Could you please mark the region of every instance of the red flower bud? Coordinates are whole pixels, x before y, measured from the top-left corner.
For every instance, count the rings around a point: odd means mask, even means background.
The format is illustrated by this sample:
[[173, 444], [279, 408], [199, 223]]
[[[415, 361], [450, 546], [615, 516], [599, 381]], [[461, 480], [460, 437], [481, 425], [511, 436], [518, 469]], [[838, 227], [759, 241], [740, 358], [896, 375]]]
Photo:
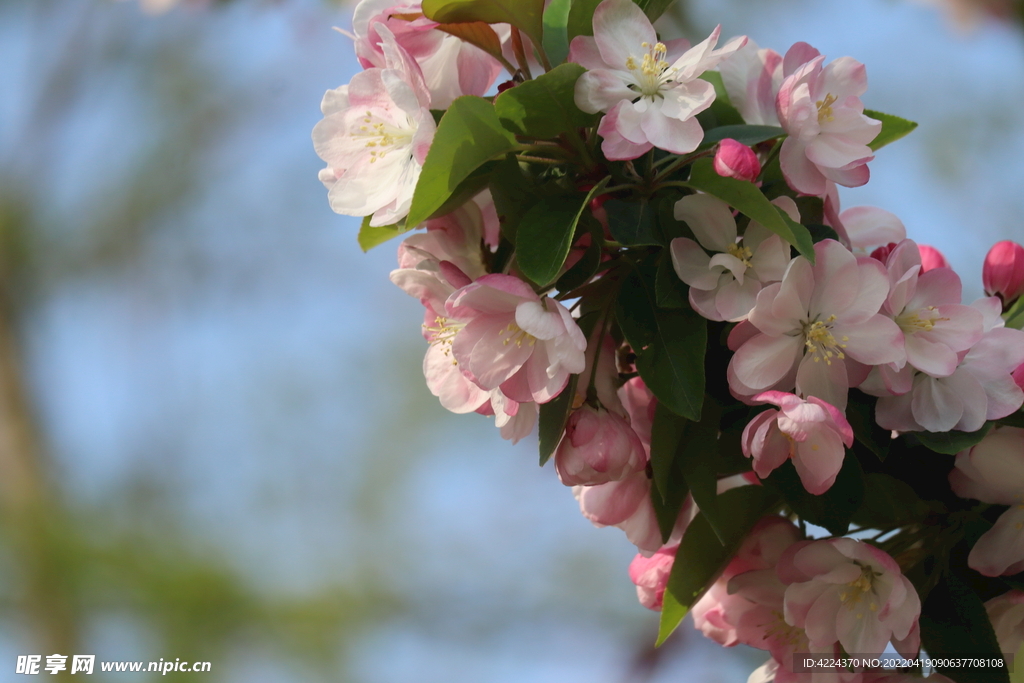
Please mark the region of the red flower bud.
[[993, 246], [985, 258], [983, 270], [983, 282], [985, 291], [989, 295], [999, 295], [1005, 303], [1014, 301], [1024, 294], [1024, 247], [1011, 241], [1001, 241]]
[[922, 267], [921, 272], [923, 273], [933, 269], [942, 267], [947, 268], [951, 267], [949, 263], [941, 252], [934, 248], [926, 245], [918, 245], [922, 262]]
[[727, 138], [720, 142], [714, 158], [714, 170], [721, 176], [752, 182], [757, 178], [761, 170], [760, 162], [752, 149], [733, 139]]

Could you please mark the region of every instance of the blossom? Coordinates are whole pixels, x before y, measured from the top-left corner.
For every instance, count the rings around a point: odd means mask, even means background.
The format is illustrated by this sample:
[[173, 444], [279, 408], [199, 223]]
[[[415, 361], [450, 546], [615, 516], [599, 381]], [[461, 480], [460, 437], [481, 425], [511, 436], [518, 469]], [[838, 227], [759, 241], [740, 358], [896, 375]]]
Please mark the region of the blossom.
[[985, 576], [994, 576], [1014, 574], [1024, 570], [1024, 428], [1001, 427], [994, 430], [974, 447], [957, 454], [954, 467], [949, 476], [950, 486], [959, 497], [975, 499], [985, 503], [1010, 506], [998, 519], [993, 527], [979, 538], [969, 554], [968, 565]]
[[775, 50], [760, 48], [753, 40], [749, 39], [746, 43], [720, 64], [719, 68], [726, 91], [732, 104], [739, 112], [746, 123], [756, 125], [778, 126], [779, 122], [776, 110], [776, 98], [783, 79], [783, 57]]
[[983, 281], [986, 294], [991, 296], [997, 295], [1007, 304], [1016, 300], [1024, 293], [1024, 247], [1011, 241], [1001, 241], [994, 245], [986, 256], [983, 268]]
[[[873, 247], [889, 245], [894, 248], [896, 244], [906, 239], [906, 228], [900, 219], [894, 214], [881, 208], [870, 206], [859, 206], [843, 210], [839, 216], [850, 242], [851, 249], [858, 250], [869, 250]], [[883, 263], [885, 258], [879, 258]]]
[[949, 262], [941, 252], [933, 247], [921, 244], [919, 246], [922, 262], [922, 272], [927, 272], [935, 268], [950, 268]]
[[750, 147], [730, 138], [726, 138], [719, 143], [713, 162], [714, 170], [721, 176], [752, 182], [756, 180], [761, 171], [761, 166], [756, 154]]
[[[741, 320], [748, 315], [764, 285], [781, 280], [790, 259], [788, 244], [758, 223], [750, 222], [742, 239], [737, 239], [737, 226], [729, 207], [725, 202], [705, 193], [685, 196], [675, 204], [674, 215], [677, 220], [685, 221], [697, 238], [697, 242], [684, 237], [674, 238], [670, 245], [670, 253], [676, 274], [689, 286], [689, 301], [695, 310], [708, 319], [735, 321]], [[795, 202], [786, 196], [773, 201], [796, 221], [800, 218]], [[705, 250], [716, 252], [714, 256], [708, 256]]]
[[555, 468], [561, 482], [567, 486], [584, 485], [591, 486], [621, 479], [644, 468], [647, 462], [647, 455], [639, 438], [621, 416], [607, 410], [584, 405], [571, 414], [555, 454]]
[[659, 612], [663, 603], [663, 598], [678, 548], [677, 544], [670, 546], [664, 546], [648, 558], [639, 553], [631, 562], [629, 568], [629, 575], [632, 582], [636, 585], [638, 600], [644, 607]]
[[703, 130], [694, 117], [711, 105], [715, 96], [714, 86], [698, 77], [744, 44], [746, 37], [734, 39], [718, 50], [714, 50], [719, 38], [720, 26], [706, 40], [688, 50], [686, 41], [679, 40], [662, 43], [643, 11], [630, 0], [604, 0], [595, 10], [593, 20], [594, 37], [578, 36], [572, 40], [568, 60], [588, 68], [575, 85], [575, 102], [580, 109], [588, 113], [605, 112], [597, 132], [603, 137], [602, 150], [609, 160], [634, 159], [655, 147], [677, 154], [692, 152], [703, 139]]
[[[777, 111], [780, 123], [788, 135], [780, 151], [781, 168], [788, 184], [800, 193], [824, 196], [828, 191], [828, 180], [849, 187], [862, 186], [869, 178], [867, 163], [874, 158], [869, 145], [881, 129], [881, 122], [866, 117], [860, 96], [868, 89], [864, 65], [849, 57], [842, 57], [823, 67], [824, 57], [805, 44], [798, 44], [789, 50], [803, 59], [815, 56], [786, 77], [780, 88], [777, 100]], [[792, 61], [788, 52], [785, 61]]]
[[321, 107], [325, 118], [315, 125], [312, 136], [316, 152], [329, 165], [320, 172], [320, 179], [328, 189], [331, 208], [337, 213], [355, 216], [372, 215], [370, 226], [381, 226], [395, 223], [406, 216], [411, 205], [414, 190], [436, 128], [430, 110], [431, 102], [420, 69], [382, 24], [378, 24], [386, 66], [367, 70], [355, 75], [349, 84], [325, 93]]
[[804, 397], [815, 396], [841, 410], [845, 410], [848, 387], [858, 385], [866, 372], [852, 362], [870, 365], [904, 362], [903, 335], [895, 323], [878, 312], [888, 293], [888, 278], [881, 264], [871, 259], [859, 260], [835, 240], [823, 240], [815, 245], [816, 263], [813, 267], [802, 255], [791, 261], [782, 281], [763, 288], [747, 320], [759, 331], [739, 346], [728, 367], [730, 389], [739, 396], [750, 397], [770, 389], [787, 391], [796, 386], [796, 393]]
[[767, 410], [757, 415], [745, 428], [742, 437], [743, 454], [754, 459], [753, 469], [759, 477], [764, 478], [791, 457], [804, 488], [811, 494], [820, 495], [832, 486], [841, 468], [845, 455], [845, 449], [853, 446], [854, 437], [852, 428], [839, 410], [822, 400], [812, 396], [806, 401], [792, 394], [770, 391], [755, 396], [755, 400], [779, 406], [780, 410]]
[[618, 392], [621, 402], [629, 417], [631, 427], [649, 452], [654, 417], [657, 403], [652, 393], [640, 377], [633, 377], [622, 385]]
[[1013, 590], [989, 600], [984, 604], [994, 630], [1002, 653], [1015, 656], [1024, 642], [1024, 591]]
[[922, 604], [915, 589], [891, 556], [869, 544], [846, 538], [811, 541], [801, 546], [794, 545], [780, 561], [778, 567], [779, 576], [787, 585], [784, 601], [785, 622], [805, 629], [813, 651], [839, 643], [846, 652], [879, 656], [890, 641], [907, 639], [917, 625]]
[[454, 335], [450, 351], [463, 370], [478, 386], [488, 391], [500, 387], [506, 396], [520, 402], [535, 401], [543, 404], [558, 395], [566, 385], [570, 375], [582, 372], [585, 366], [586, 339], [566, 308], [558, 301], [549, 297], [541, 298], [524, 282], [513, 276], [490, 273], [454, 293], [446, 303], [446, 318], [465, 321]]
[[397, 2], [390, 0], [361, 0], [353, 12], [353, 38], [357, 57], [364, 68], [387, 68], [387, 62], [381, 34], [377, 28], [382, 25], [393, 35], [395, 40], [420, 67], [425, 84], [430, 94], [432, 106], [436, 109], [447, 109], [454, 99], [462, 95], [484, 95], [501, 71], [500, 63], [482, 50], [454, 36], [436, 29], [439, 24], [422, 16], [421, 2]]

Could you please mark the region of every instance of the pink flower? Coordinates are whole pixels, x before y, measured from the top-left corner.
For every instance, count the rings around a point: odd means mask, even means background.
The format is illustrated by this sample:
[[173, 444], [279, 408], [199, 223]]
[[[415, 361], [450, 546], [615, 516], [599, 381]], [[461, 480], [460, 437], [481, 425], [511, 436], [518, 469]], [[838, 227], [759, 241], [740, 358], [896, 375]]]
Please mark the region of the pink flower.
[[[828, 180], [850, 188], [866, 184], [869, 176], [867, 164], [874, 156], [868, 145], [881, 130], [881, 122], [866, 117], [860, 97], [868, 88], [864, 65], [848, 57], [840, 58], [823, 67], [824, 58], [807, 45], [798, 43], [790, 51], [810, 60], [794, 71], [783, 81], [777, 98], [777, 111], [782, 126], [789, 135], [784, 142], [780, 154], [782, 171], [789, 185], [801, 193], [823, 196], [828, 192]], [[786, 62], [792, 61], [788, 52]]]
[[776, 98], [783, 79], [783, 57], [773, 50], [760, 48], [753, 40], [748, 39], [747, 43], [718, 65], [730, 102], [737, 108], [746, 123], [758, 125], [779, 126], [776, 109]]
[[1002, 653], [1010, 655], [1016, 654], [1024, 642], [1024, 592], [1017, 590], [1013, 590], [989, 600], [984, 604], [994, 630]]
[[369, 225], [380, 226], [395, 223], [407, 215], [418, 178], [436, 128], [430, 111], [431, 99], [419, 68], [383, 24], [377, 24], [386, 67], [369, 69], [354, 76], [350, 84], [326, 93], [321, 106], [325, 118], [314, 126], [312, 137], [317, 154], [329, 165], [319, 173], [320, 179], [328, 189], [331, 208], [337, 213], [354, 216], [373, 215]]
[[561, 482], [568, 486], [584, 485], [592, 486], [622, 479], [630, 474], [644, 469], [647, 462], [647, 455], [639, 438], [621, 416], [607, 410], [585, 405], [572, 413], [566, 426], [565, 432], [555, 454], [555, 468]]
[[640, 377], [634, 377], [624, 383], [617, 393], [629, 417], [631, 427], [649, 451], [654, 416], [657, 402], [653, 395]]
[[915, 588], [901, 573], [898, 565], [888, 554], [866, 543], [846, 538], [837, 538], [794, 545], [780, 561], [778, 567], [779, 576], [788, 586], [785, 593], [784, 608], [786, 623], [805, 628], [813, 652], [838, 642], [846, 652], [875, 656], [880, 655], [891, 640], [899, 641], [908, 638], [917, 625], [921, 604]]
[[745, 341], [737, 350], [728, 367], [730, 389], [738, 396], [751, 397], [766, 390], [788, 391], [796, 387], [796, 393], [804, 397], [815, 396], [841, 410], [845, 410], [848, 388], [861, 382], [866, 372], [861, 364], [904, 363], [903, 334], [895, 323], [878, 312], [888, 293], [888, 279], [882, 264], [872, 259], [859, 260], [835, 240], [823, 240], [815, 245], [816, 266], [801, 256], [791, 262], [781, 282], [763, 288], [747, 320], [760, 332]]
[[629, 575], [631, 580], [636, 586], [639, 603], [650, 610], [661, 611], [665, 591], [678, 548], [678, 545], [665, 546], [649, 557], [639, 554], [634, 558], [629, 567]]
[[951, 487], [958, 496], [978, 500], [985, 503], [1011, 506], [998, 519], [992, 529], [983, 534], [973, 547], [968, 558], [968, 565], [985, 576], [994, 576], [1014, 574], [1024, 570], [1024, 429], [1001, 427], [992, 431], [976, 446], [957, 455], [954, 468], [949, 475]]
[[[384, 25], [393, 35], [395, 40], [419, 65], [431, 97], [432, 106], [436, 109], [447, 109], [454, 99], [462, 95], [484, 95], [501, 71], [500, 63], [482, 50], [456, 37], [436, 29], [437, 23], [422, 16], [421, 2], [396, 3], [392, 0], [361, 0], [354, 10], [353, 17], [354, 44], [357, 57], [364, 68], [386, 67], [386, 58], [378, 26]], [[410, 21], [402, 16], [421, 15]]]
[[1024, 390], [1024, 363], [1013, 372], [1012, 377], [1016, 385]]
[[906, 239], [906, 228], [900, 219], [894, 214], [881, 208], [870, 206], [859, 206], [847, 209], [841, 212], [839, 216], [849, 238], [851, 248], [855, 250], [865, 250], [881, 245], [894, 245]]
[[641, 9], [630, 0], [605, 0], [595, 9], [593, 21], [594, 37], [578, 36], [572, 40], [568, 59], [589, 69], [576, 83], [575, 102], [580, 109], [589, 113], [606, 112], [597, 130], [603, 138], [602, 149], [608, 160], [635, 159], [655, 146], [678, 155], [695, 150], [703, 138], [703, 130], [694, 117], [711, 105], [715, 96], [713, 85], [697, 78], [745, 43], [746, 37], [735, 38], [719, 50], [714, 50], [721, 28], [716, 28], [708, 39], [688, 50], [686, 41], [659, 42], [655, 30]]
[[770, 391], [755, 396], [754, 400], [778, 405], [781, 410], [767, 410], [757, 415], [746, 427], [742, 436], [742, 449], [745, 457], [754, 457], [754, 472], [763, 479], [791, 457], [806, 491], [819, 496], [832, 486], [841, 468], [845, 455], [845, 447], [852, 447], [854, 438], [852, 429], [842, 413], [833, 406], [813, 396], [806, 401], [792, 394]]
[[750, 147], [730, 138], [725, 138], [719, 144], [714, 159], [714, 170], [721, 176], [752, 182], [756, 180], [761, 171], [761, 166], [756, 154]]
[[1024, 247], [1011, 241], [1001, 241], [993, 246], [985, 258], [983, 270], [983, 281], [986, 294], [991, 296], [998, 295], [1005, 304], [1015, 301], [1024, 293]]
[[[789, 245], [758, 223], [749, 223], [742, 238], [738, 240], [736, 223], [728, 204], [710, 195], [694, 193], [679, 200], [674, 207], [675, 218], [686, 222], [696, 237], [697, 242], [684, 237], [674, 238], [670, 245], [670, 253], [676, 274], [689, 286], [689, 298], [692, 308], [710, 320], [740, 321], [749, 314], [764, 286], [781, 279], [790, 260]], [[800, 218], [795, 202], [786, 196], [773, 201], [796, 221]], [[717, 253], [709, 257], [705, 250]]]
[[468, 321], [456, 334], [452, 343], [452, 354], [464, 373], [483, 389], [489, 391], [500, 387], [505, 395], [518, 402], [536, 401], [543, 404], [558, 395], [567, 384], [569, 375], [582, 372], [585, 367], [586, 339], [566, 308], [555, 299], [539, 297], [528, 285], [514, 276], [490, 273], [454, 293], [446, 303], [446, 318]]
[[922, 262], [922, 272], [927, 272], [936, 268], [950, 268], [950, 264], [941, 252], [933, 247], [921, 244], [919, 246]]

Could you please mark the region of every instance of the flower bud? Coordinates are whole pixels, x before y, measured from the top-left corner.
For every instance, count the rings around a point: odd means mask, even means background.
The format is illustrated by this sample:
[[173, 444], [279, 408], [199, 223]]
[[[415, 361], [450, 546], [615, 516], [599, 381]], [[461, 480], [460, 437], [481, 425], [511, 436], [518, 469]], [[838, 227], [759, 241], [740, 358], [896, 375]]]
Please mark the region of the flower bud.
[[603, 409], [596, 409], [585, 405], [570, 416], [564, 436], [555, 454], [555, 469], [562, 483], [568, 486], [584, 485], [591, 486], [619, 480], [645, 467], [647, 459], [643, 444], [623, 417]]
[[1024, 365], [1020, 365], [1012, 374], [1013, 380], [1021, 389], [1024, 389]]
[[646, 608], [657, 611], [661, 610], [665, 591], [679, 545], [663, 546], [649, 558], [639, 554], [634, 558], [629, 567], [629, 575], [632, 582], [636, 585], [639, 602]]
[[921, 274], [933, 269], [942, 267], [947, 268], [951, 267], [949, 263], [941, 252], [934, 248], [926, 245], [918, 244], [922, 265]]
[[733, 178], [745, 181], [752, 182], [757, 178], [761, 171], [761, 166], [755, 153], [751, 148], [731, 138], [726, 138], [720, 142], [714, 158], [714, 169], [720, 176]]
[[985, 258], [983, 270], [983, 281], [985, 292], [989, 295], [999, 295], [1005, 304], [1017, 300], [1024, 292], [1024, 247], [1011, 241], [1001, 241], [993, 246]]
[[877, 247], [870, 255], [871, 257], [885, 264], [889, 256], [896, 247], [898, 243], [892, 242], [885, 245]]

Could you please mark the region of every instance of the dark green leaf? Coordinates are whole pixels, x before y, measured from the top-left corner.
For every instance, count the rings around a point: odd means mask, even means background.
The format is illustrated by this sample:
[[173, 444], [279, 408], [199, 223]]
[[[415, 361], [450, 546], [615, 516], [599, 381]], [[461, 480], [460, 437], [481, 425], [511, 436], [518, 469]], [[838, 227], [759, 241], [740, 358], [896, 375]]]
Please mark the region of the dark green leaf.
[[649, 200], [643, 199], [636, 201], [627, 201], [616, 199], [608, 199], [603, 206], [608, 218], [609, 229], [614, 239], [624, 246], [660, 245], [660, 241], [656, 235], [654, 208]]
[[413, 228], [429, 217], [447, 201], [465, 179], [484, 163], [513, 149], [516, 144], [515, 137], [501, 126], [492, 104], [481, 97], [464, 96], [456, 99], [446, 112], [439, 125], [418, 180], [406, 224]]
[[[982, 600], [955, 573], [947, 572], [943, 580], [931, 590], [923, 606], [920, 620], [922, 645], [932, 659], [953, 658], [964, 656], [984, 658], [1003, 658], [1000, 648]], [[973, 667], [953, 668], [941, 667], [937, 672], [952, 678], [959, 683], [1009, 683], [1010, 678], [1006, 667]]]
[[650, 459], [655, 487], [663, 500], [667, 498], [667, 494], [670, 475], [680, 442], [687, 427], [688, 420], [675, 414], [659, 402], [656, 406], [652, 427], [650, 451]]
[[602, 251], [601, 243], [595, 237], [587, 247], [580, 259], [560, 277], [556, 283], [556, 289], [560, 292], [569, 292], [581, 286], [591, 279], [597, 271], [601, 263]]
[[376, 227], [368, 225], [372, 216], [368, 216], [363, 218], [357, 239], [361, 249], [365, 252], [393, 238], [406, 232], [402, 224], [395, 224]]
[[883, 530], [922, 521], [928, 515], [930, 508], [908, 484], [889, 475], [880, 473], [872, 473], [864, 476], [864, 498], [861, 506], [852, 519], [862, 527]]
[[658, 19], [667, 9], [671, 5], [674, 0], [634, 0], [635, 3], [643, 9], [648, 18], [652, 23]]
[[548, 72], [505, 91], [496, 98], [494, 106], [499, 119], [506, 128], [520, 135], [534, 138], [547, 139], [555, 138], [560, 134], [569, 130], [593, 125], [599, 116], [584, 113], [576, 106], [574, 98], [575, 84], [579, 77], [585, 70], [581, 65], [567, 62]]
[[865, 109], [864, 114], [869, 117], [882, 122], [882, 127], [879, 133], [868, 146], [874, 151], [907, 135], [918, 127], [917, 123], [895, 116]]
[[883, 462], [887, 456], [891, 443], [891, 432], [878, 426], [874, 418], [875, 399], [855, 390], [851, 392], [846, 412], [847, 419], [853, 429], [856, 440], [862, 444]]
[[973, 432], [950, 431], [941, 433], [921, 432], [914, 432], [910, 433], [925, 447], [935, 452], [950, 455], [954, 455], [979, 443], [990, 431], [993, 423], [987, 422], [980, 430]]
[[499, 162], [495, 161], [489, 161], [480, 166], [458, 185], [449, 198], [437, 209], [433, 212], [429, 218], [434, 218], [446, 215], [462, 206], [490, 184], [492, 171], [498, 166]]
[[838, 233], [834, 229], [829, 226], [821, 224], [807, 224], [806, 227], [811, 236], [812, 242], [815, 244], [823, 240], [828, 239], [839, 241]]
[[678, 446], [675, 462], [681, 471], [695, 503], [702, 512], [722, 543], [727, 541], [717, 502], [717, 479], [716, 464], [719, 448], [719, 431], [721, 411], [715, 401], [705, 401], [701, 421], [689, 423]]
[[592, 36], [593, 32], [592, 24], [594, 11], [601, 0], [572, 0], [571, 8], [568, 16], [567, 27], [567, 37], [570, 43], [577, 35]]
[[692, 187], [712, 195], [726, 202], [745, 215], [772, 231], [797, 248], [800, 253], [813, 263], [814, 259], [813, 243], [809, 232], [804, 226], [795, 222], [769, 201], [753, 183], [720, 176], [714, 171], [712, 160], [704, 158], [694, 163], [688, 184]]
[[664, 249], [659, 257], [655, 284], [656, 300], [657, 306], [661, 308], [688, 308], [688, 286], [680, 280], [674, 268], [669, 250]]
[[703, 514], [699, 512], [687, 529], [676, 556], [665, 593], [657, 643], [661, 645], [680, 623], [688, 610], [722, 572], [753, 526], [764, 516], [771, 513], [778, 502], [777, 494], [766, 487], [744, 486], [724, 492], [718, 499], [721, 525], [725, 543], [721, 543]]
[[1000, 425], [1024, 428], [1024, 413], [1018, 412], [995, 421]]
[[538, 430], [539, 434], [539, 459], [541, 467], [545, 464], [554, 452], [561, 439], [572, 408], [576, 393], [579, 375], [571, 375], [568, 385], [556, 398], [539, 406]]
[[707, 146], [721, 141], [728, 138], [733, 139], [743, 144], [750, 146], [785, 135], [785, 130], [779, 127], [743, 124], [745, 125], [723, 125], [706, 131], [701, 146]]
[[847, 533], [851, 519], [860, 507], [864, 496], [864, 474], [857, 459], [852, 453], [847, 452], [843, 465], [832, 487], [822, 495], [812, 495], [806, 491], [791, 461], [788, 461], [771, 473], [765, 482], [779, 491], [791, 509], [805, 521], [825, 528], [834, 535], [842, 535]]
[[499, 222], [502, 235], [511, 243], [515, 244], [518, 227], [522, 218], [538, 199], [537, 189], [532, 181], [522, 170], [516, 158], [510, 155], [498, 164], [491, 177], [490, 188]]
[[565, 59], [568, 53], [568, 41], [566, 28], [572, 0], [551, 0], [543, 14], [543, 23], [544, 27], [543, 44], [544, 50], [552, 64], [561, 64]]
[[482, 22], [490, 24], [507, 23], [518, 28], [529, 36], [535, 45], [543, 45], [543, 22], [544, 0], [422, 0], [422, 10], [426, 17], [439, 23]]

